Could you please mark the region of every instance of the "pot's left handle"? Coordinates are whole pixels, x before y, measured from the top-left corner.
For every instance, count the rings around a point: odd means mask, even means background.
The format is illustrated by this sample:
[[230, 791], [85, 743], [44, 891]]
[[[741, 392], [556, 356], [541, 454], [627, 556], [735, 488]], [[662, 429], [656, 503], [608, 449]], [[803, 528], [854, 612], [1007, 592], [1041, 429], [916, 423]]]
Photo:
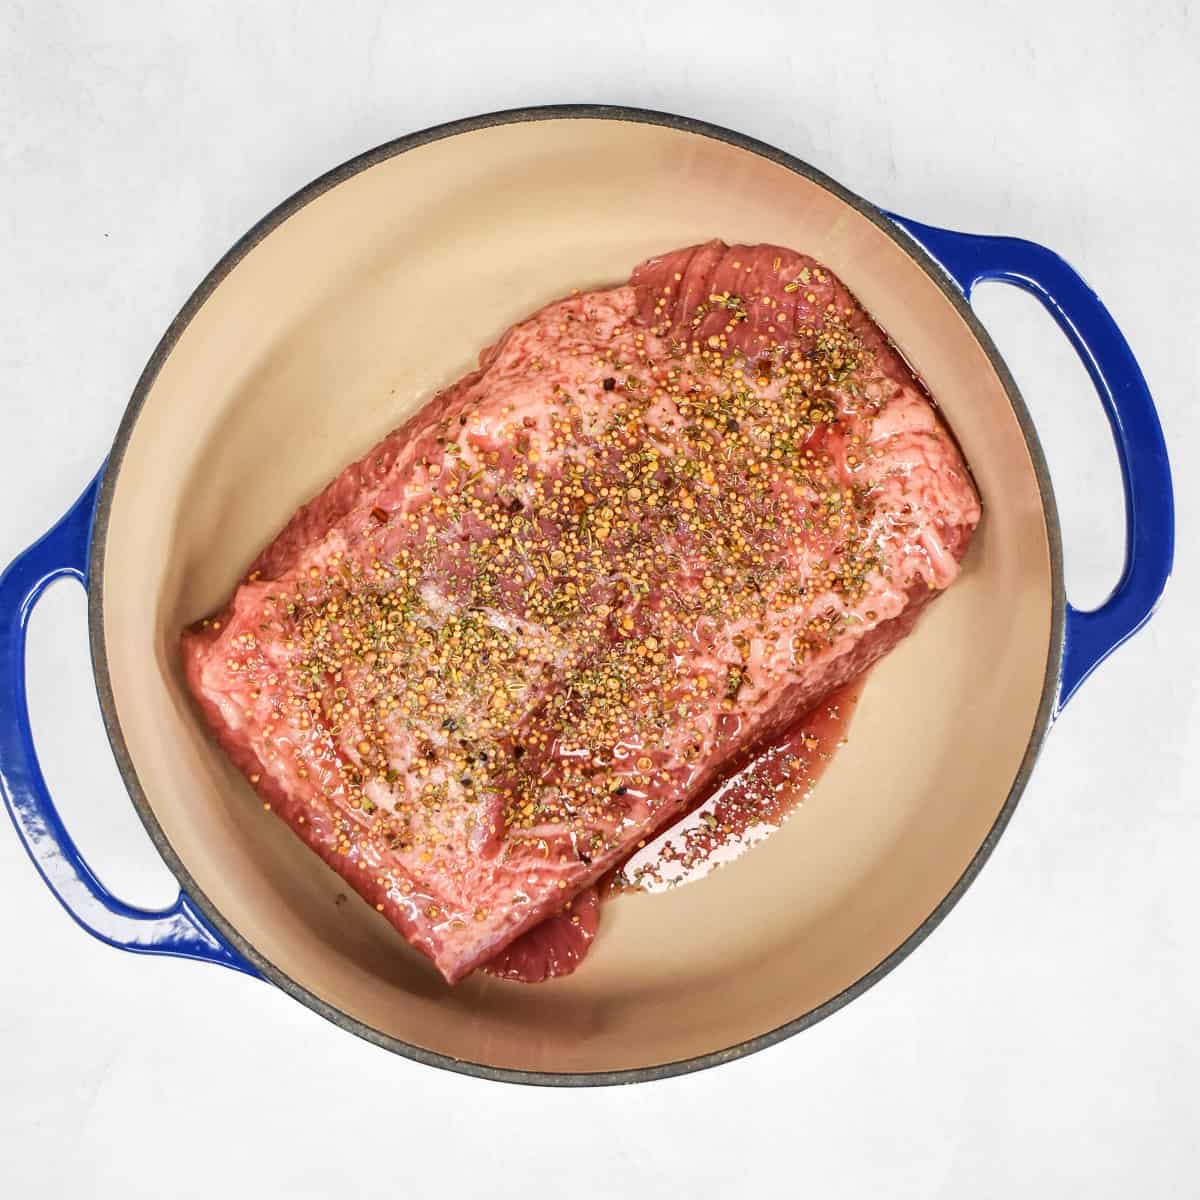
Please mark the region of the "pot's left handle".
[[100, 482], [99, 474], [67, 514], [45, 535], [15, 559], [0, 577], [0, 791], [26, 849], [48, 887], [78, 924], [98, 939], [121, 949], [210, 961], [252, 974], [258, 973], [216, 934], [182, 891], [175, 904], [157, 912], [132, 907], [114, 896], [93, 873], [64, 826], [47, 787], [33, 743], [26, 693], [26, 644], [28, 621], [38, 600], [50, 584], [61, 578], [71, 578], [86, 587], [89, 543]]

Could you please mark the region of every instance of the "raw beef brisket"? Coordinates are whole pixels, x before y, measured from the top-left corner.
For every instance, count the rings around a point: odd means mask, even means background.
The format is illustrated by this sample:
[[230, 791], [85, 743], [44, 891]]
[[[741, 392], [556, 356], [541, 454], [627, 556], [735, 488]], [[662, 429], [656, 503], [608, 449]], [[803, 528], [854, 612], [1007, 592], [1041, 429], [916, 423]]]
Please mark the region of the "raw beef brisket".
[[[570, 969], [595, 933], [595, 881], [703, 794], [746, 747], [767, 741], [884, 653], [910, 628], [924, 602], [953, 582], [981, 509], [962, 458], [912, 371], [839, 280], [811, 259], [784, 248], [710, 243], [649, 260], [622, 286], [558, 300], [507, 331], [466, 378], [447, 389], [301, 510], [251, 567], [224, 610], [183, 634], [186, 678], [217, 739], [274, 812], [453, 982], [490, 960], [503, 976], [532, 954], [550, 974]], [[575, 900], [576, 936], [506, 947]]]

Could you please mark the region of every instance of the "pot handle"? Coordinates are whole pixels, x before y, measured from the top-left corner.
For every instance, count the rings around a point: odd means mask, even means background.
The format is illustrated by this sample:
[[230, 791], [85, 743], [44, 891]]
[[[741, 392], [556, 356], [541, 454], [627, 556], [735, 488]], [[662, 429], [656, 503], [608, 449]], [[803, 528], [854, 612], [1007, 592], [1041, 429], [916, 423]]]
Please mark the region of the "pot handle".
[[33, 744], [26, 692], [26, 644], [28, 621], [38, 600], [50, 584], [61, 578], [73, 578], [87, 588], [87, 567], [91, 530], [101, 478], [99, 474], [67, 514], [45, 535], [16, 558], [0, 577], [0, 791], [22, 842], [43, 879], [72, 918], [89, 933], [108, 944], [130, 951], [212, 961], [253, 975], [258, 973], [219, 937], [182, 891], [174, 905], [160, 911], [148, 911], [130, 906], [111, 894], [93, 873], [64, 826], [48, 790]]
[[1057, 712], [1061, 710], [1092, 670], [1149, 619], [1170, 577], [1174, 550], [1174, 505], [1169, 462], [1160, 422], [1144, 376], [1123, 334], [1099, 298], [1071, 266], [1046, 247], [1016, 238], [973, 235], [936, 228], [891, 213], [886, 214], [912, 237], [945, 269], [969, 299], [976, 283], [995, 279], [1019, 286], [1036, 297], [1064, 332], [1090, 374], [1113, 432], [1124, 487], [1126, 519], [1126, 553], [1122, 573], [1110, 596], [1096, 609], [1084, 611], [1067, 604]]

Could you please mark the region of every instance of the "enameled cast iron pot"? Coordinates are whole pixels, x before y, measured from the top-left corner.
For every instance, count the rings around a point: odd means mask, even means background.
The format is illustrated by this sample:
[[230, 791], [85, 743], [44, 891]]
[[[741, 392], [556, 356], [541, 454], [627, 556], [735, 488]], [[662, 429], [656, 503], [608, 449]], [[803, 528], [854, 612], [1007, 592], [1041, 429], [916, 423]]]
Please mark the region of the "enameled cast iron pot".
[[[952, 233], [886, 214], [788, 154], [720, 128], [643, 110], [576, 106], [489, 114], [402, 138], [352, 160], [304, 188], [249, 231], [204, 280], [166, 333], [138, 383], [104, 469], [64, 519], [12, 564], [0, 583], [0, 783], [17, 829], [47, 884], [84, 929], [123, 949], [204, 959], [262, 976], [349, 1031], [422, 1062], [496, 1079], [559, 1084], [629, 1082], [694, 1070], [763, 1048], [816, 1022], [870, 987], [938, 925], [980, 868], [1009, 818], [1054, 716], [1094, 666], [1147, 619], [1170, 573], [1174, 514], [1166, 450], [1149, 392], [1126, 342], [1091, 289], [1054, 253], [1024, 241]], [[662, 896], [622, 898], [606, 908], [603, 931], [583, 970], [538, 988], [473, 977], [453, 990], [365, 903], [334, 903], [344, 884], [258, 803], [203, 731], [182, 686], [177, 647], [180, 627], [215, 607], [290, 512], [433, 393], [472, 366], [474, 355], [511, 322], [571, 288], [619, 283], [647, 255], [712, 238], [783, 243], [822, 259], [845, 280], [925, 379], [964, 448], [984, 499], [985, 517], [959, 581], [870, 679], [846, 746], [812, 798], [775, 837], [703, 883]], [[183, 889], [171, 909], [151, 913], [122, 904], [92, 873], [58, 817], [32, 747], [24, 689], [25, 623], [45, 586], [65, 575], [88, 587], [90, 639], [99, 698], [115, 755], [139, 814]], [[1038, 440], [1009, 372], [966, 301], [983, 279], [1014, 282], [1041, 300], [1083, 358], [1114, 431], [1127, 498], [1127, 564], [1116, 590], [1098, 610], [1080, 613], [1065, 602], [1058, 517]]]

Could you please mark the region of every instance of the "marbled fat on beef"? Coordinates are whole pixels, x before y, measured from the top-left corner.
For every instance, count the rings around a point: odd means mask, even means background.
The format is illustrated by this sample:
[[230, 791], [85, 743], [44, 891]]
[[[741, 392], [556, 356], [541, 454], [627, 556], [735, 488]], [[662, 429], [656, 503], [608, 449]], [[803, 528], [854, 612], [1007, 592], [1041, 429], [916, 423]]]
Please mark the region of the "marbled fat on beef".
[[[713, 242], [648, 260], [624, 286], [568, 296], [515, 325], [481, 355], [479, 368], [439, 395], [303, 508], [252, 565], [225, 608], [183, 634], [186, 679], [219, 742], [274, 812], [453, 982], [490, 960], [514, 975], [531, 955], [544, 975], [571, 970], [595, 932], [594, 882], [694, 802], [749, 745], [767, 741], [896, 644], [928, 600], [953, 582], [981, 510], [965, 464], [917, 378], [841, 282], [812, 259], [781, 247]], [[576, 935], [511, 944], [579, 896]]]

